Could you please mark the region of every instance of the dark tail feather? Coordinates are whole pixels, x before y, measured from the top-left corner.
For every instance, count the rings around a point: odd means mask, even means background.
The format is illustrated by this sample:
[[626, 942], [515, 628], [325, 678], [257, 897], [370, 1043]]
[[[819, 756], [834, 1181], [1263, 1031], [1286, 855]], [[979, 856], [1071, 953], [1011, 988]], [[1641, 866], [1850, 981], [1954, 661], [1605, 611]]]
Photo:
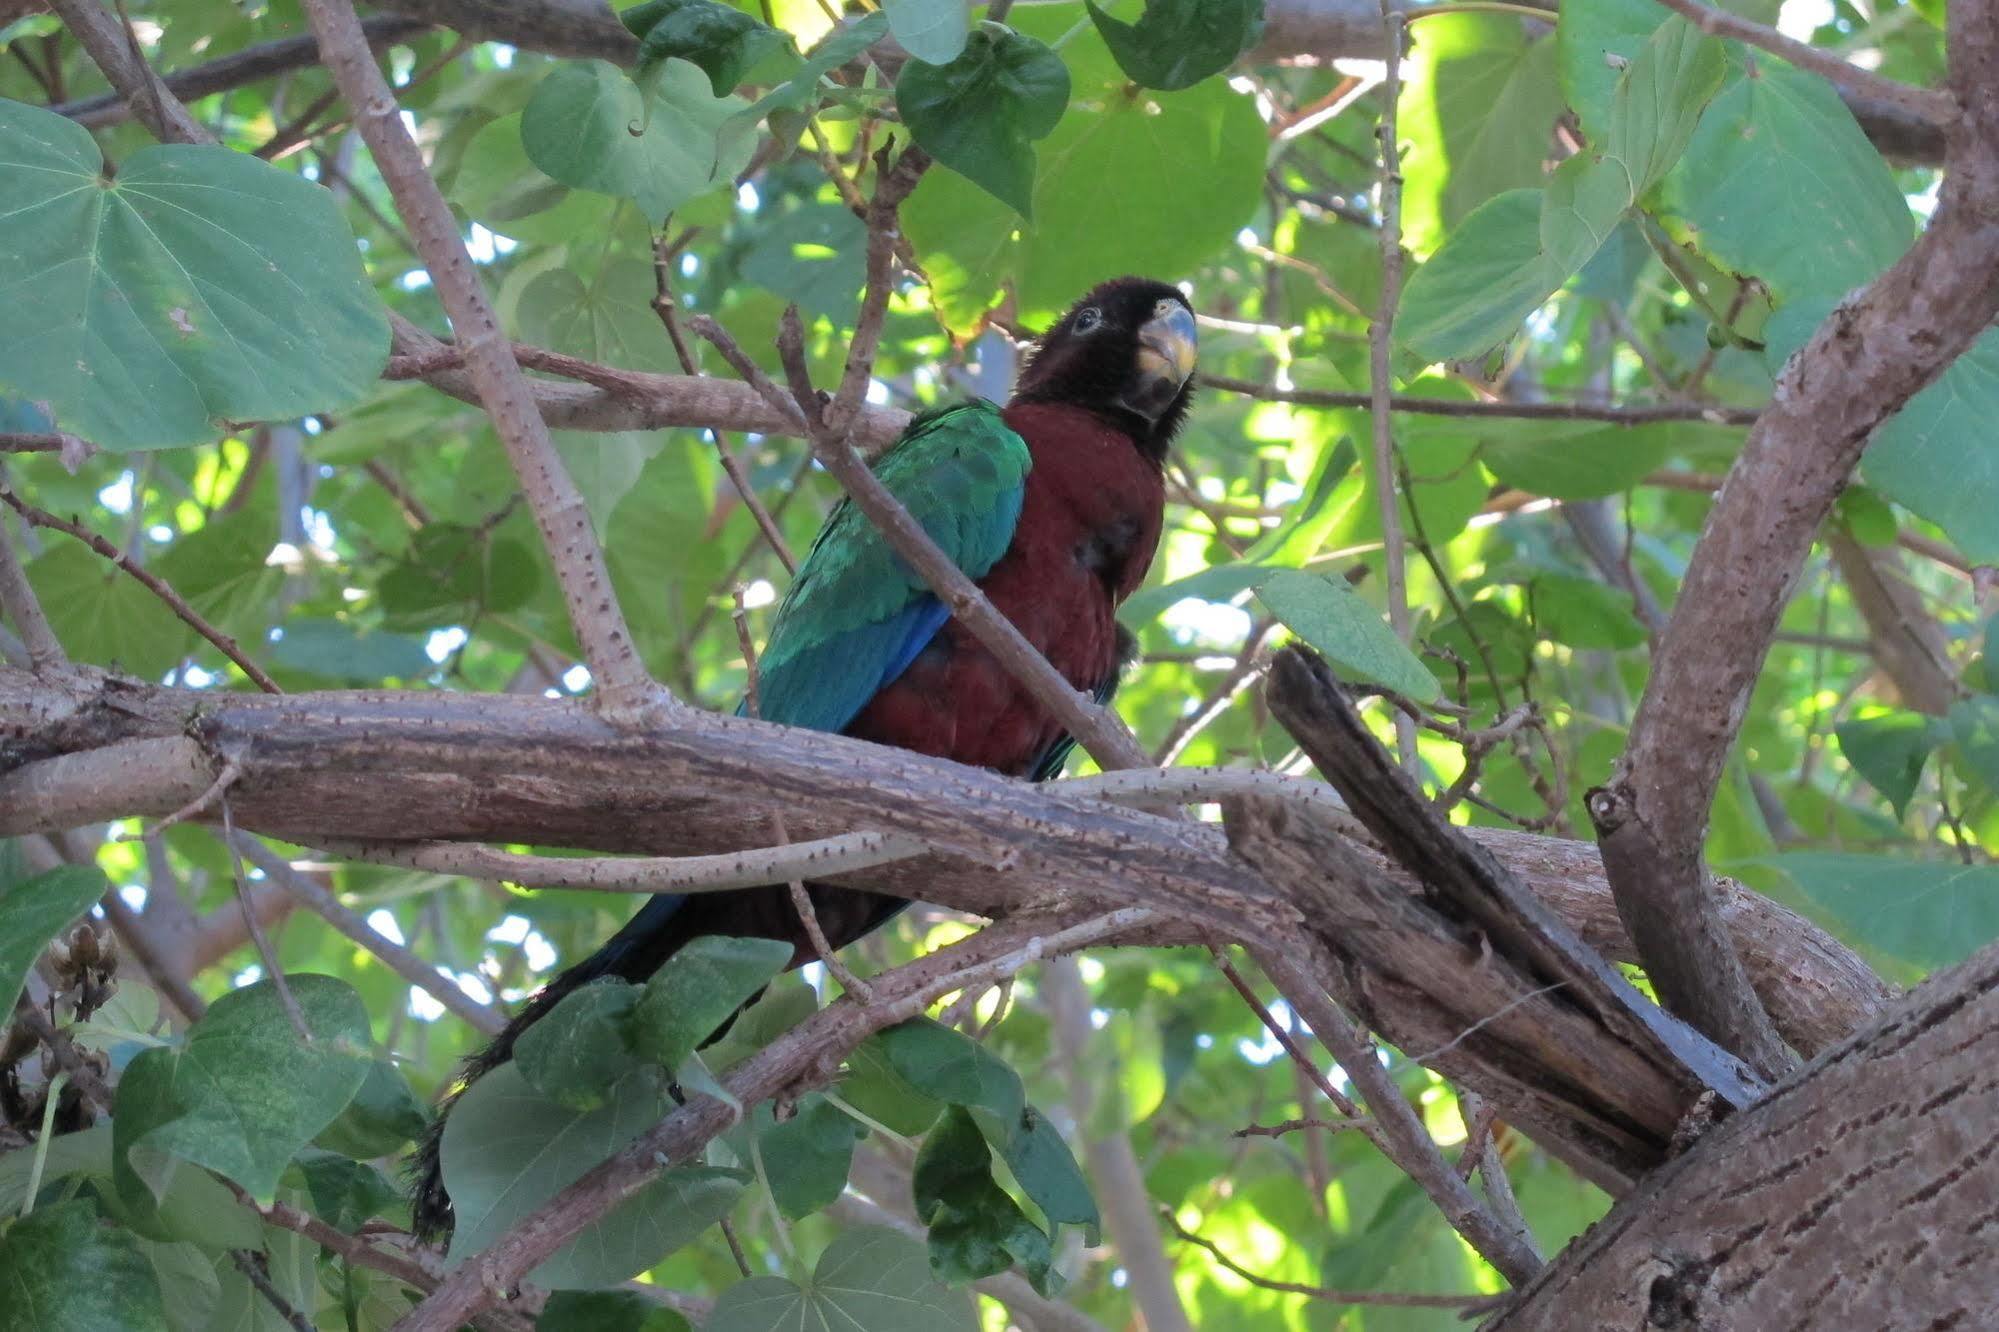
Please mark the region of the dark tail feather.
[[[595, 953], [553, 978], [491, 1042], [461, 1063], [456, 1088], [444, 1099], [419, 1143], [407, 1170], [412, 1188], [412, 1230], [422, 1240], [448, 1238], [454, 1222], [452, 1205], [441, 1176], [441, 1141], [446, 1117], [458, 1097], [479, 1077], [509, 1060], [518, 1036], [577, 988], [608, 975], [641, 984], [690, 940], [706, 935], [772, 938], [793, 943], [793, 968], [813, 959], [814, 955], [785, 885], [713, 893], [655, 896]], [[833, 947], [840, 948], [879, 927], [907, 904], [903, 899], [817, 883], [808, 885], [816, 914]]]

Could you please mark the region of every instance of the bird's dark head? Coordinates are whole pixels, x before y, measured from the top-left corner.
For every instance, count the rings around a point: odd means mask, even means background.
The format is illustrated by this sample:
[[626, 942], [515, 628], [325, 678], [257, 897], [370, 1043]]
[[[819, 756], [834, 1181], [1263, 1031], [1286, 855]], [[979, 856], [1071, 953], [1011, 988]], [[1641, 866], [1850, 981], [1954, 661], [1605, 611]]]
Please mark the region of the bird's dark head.
[[1066, 403], [1084, 407], [1127, 431], [1145, 454], [1160, 459], [1185, 417], [1197, 358], [1197, 334], [1191, 305], [1178, 288], [1150, 279], [1127, 277], [1104, 282], [1081, 298], [1036, 343], [1019, 378], [1013, 401]]

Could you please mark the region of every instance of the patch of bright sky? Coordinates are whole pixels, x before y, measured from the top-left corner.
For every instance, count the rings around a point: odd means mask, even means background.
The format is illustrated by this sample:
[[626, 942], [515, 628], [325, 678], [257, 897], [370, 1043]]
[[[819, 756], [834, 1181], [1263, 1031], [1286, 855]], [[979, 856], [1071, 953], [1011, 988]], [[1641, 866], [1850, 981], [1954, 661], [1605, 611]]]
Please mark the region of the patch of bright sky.
[[483, 978], [474, 972], [465, 972], [454, 974], [446, 973], [464, 994], [481, 1004], [490, 1004], [493, 1000], [493, 993]]
[[397, 281], [397, 285], [402, 289], [408, 292], [412, 292], [426, 288], [432, 284], [429, 274], [424, 270], [419, 268], [404, 273]]
[[1776, 26], [1785, 35], [1802, 42], [1808, 42], [1817, 29], [1833, 21], [1834, 13], [1833, 0], [1785, 0], [1781, 7]]
[[400, 946], [406, 944], [406, 940], [393, 913], [385, 908], [380, 908], [370, 913], [367, 918], [368, 926], [383, 937]]
[[262, 979], [264, 972], [259, 964], [251, 964], [233, 978], [232, 983], [233, 988], [243, 988], [253, 984]]
[[775, 588], [769, 580], [757, 579], [744, 589], [744, 604], [746, 608], [753, 609], [759, 608], [772, 604], [776, 598]]
[[446, 1011], [442, 1004], [424, 989], [413, 986], [409, 988], [408, 1003], [408, 1011], [411, 1017], [422, 1022], [433, 1022], [444, 1015]]
[[112, 512], [122, 515], [129, 512], [133, 501], [135, 477], [132, 471], [128, 470], [121, 473], [117, 480], [101, 489], [98, 494], [99, 502]]
[[1197, 639], [1214, 642], [1238, 642], [1246, 636], [1250, 627], [1250, 616], [1243, 610], [1235, 606], [1186, 597], [1165, 611], [1160, 620], [1177, 641], [1183, 644]]
[[1926, 224], [1931, 220], [1937, 205], [1941, 178], [1940, 174], [1932, 178], [1929, 188], [1919, 193], [1905, 196], [1906, 201], [1918, 217]]
[[302, 525], [308, 541], [314, 546], [328, 552], [332, 551], [335, 541], [335, 532], [329, 515], [322, 511], [309, 507], [303, 507], [301, 511]]
[[737, 204], [741, 210], [753, 212], [760, 207], [760, 196], [753, 183], [745, 182], [737, 188]]
[[[1266, 1028], [1259, 1033], [1260, 1040], [1238, 1039], [1237, 1046], [1239, 1054], [1248, 1061], [1259, 1066], [1267, 1064], [1285, 1052], [1282, 1046]], [[1289, 1026], [1291, 1021], [1290, 1009], [1281, 999], [1268, 1006], [1270, 1013], [1280, 1026]]]
[[468, 641], [469, 635], [462, 627], [452, 626], [431, 632], [425, 644], [426, 655], [435, 663], [441, 664]]
[[214, 684], [219, 677], [190, 662], [182, 671], [182, 684], [192, 688], [205, 688]]
[[174, 529], [164, 524], [156, 524], [148, 530], [147, 537], [156, 542], [166, 542], [171, 540], [175, 534]]
[[877, 379], [870, 379], [865, 396], [869, 404], [879, 406], [887, 405], [890, 400], [890, 390], [885, 383]]
[[142, 885], [134, 884], [123, 885], [118, 891], [120, 899], [129, 907], [135, 911], [143, 909], [147, 899], [147, 889]]
[[563, 686], [572, 693], [580, 693], [590, 685], [591, 677], [587, 667], [579, 663], [571, 667], [563, 673], [562, 680]]
[[500, 43], [495, 43], [487, 46], [487, 50], [497, 68], [508, 69], [512, 67], [516, 53], [516, 48], [508, 44]]
[[556, 961], [556, 951], [543, 935], [532, 929], [531, 923], [524, 917], [510, 914], [486, 934], [486, 939], [491, 942], [521, 947], [530, 968], [537, 972], [548, 971]]

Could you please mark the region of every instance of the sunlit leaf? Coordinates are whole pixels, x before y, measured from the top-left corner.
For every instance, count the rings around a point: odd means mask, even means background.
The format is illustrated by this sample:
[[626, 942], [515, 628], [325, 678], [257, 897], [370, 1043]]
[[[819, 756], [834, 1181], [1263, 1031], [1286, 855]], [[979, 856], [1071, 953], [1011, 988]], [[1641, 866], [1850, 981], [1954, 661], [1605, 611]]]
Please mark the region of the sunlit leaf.
[[1256, 41], [1262, 30], [1263, 0], [1150, 0], [1135, 23], [1112, 16], [1092, 0], [1084, 0], [1091, 18], [1125, 73], [1141, 86], [1170, 91], [1185, 89], [1226, 68]]
[[1302, 571], [1281, 571], [1257, 586], [1257, 598], [1298, 637], [1328, 659], [1342, 676], [1382, 685], [1414, 699], [1425, 700], [1437, 695], [1437, 683], [1431, 673], [1393, 633], [1378, 613], [1340, 579]]
[[724, 1291], [702, 1332], [786, 1332], [797, 1329], [864, 1329], [868, 1332], [974, 1332], [978, 1326], [968, 1294], [943, 1285], [931, 1275], [922, 1244], [881, 1228], [860, 1228], [843, 1232], [824, 1252], [806, 1286], [776, 1277], [751, 1278]]
[[971, 34], [962, 52], [945, 65], [914, 63], [905, 68], [896, 86], [897, 108], [916, 141], [941, 163], [962, 174], [1023, 215], [1030, 215], [1035, 175], [1034, 141], [1045, 138], [1055, 127], [1069, 99], [1070, 81], [1066, 65], [1042, 43], [1013, 31], [981, 28]]

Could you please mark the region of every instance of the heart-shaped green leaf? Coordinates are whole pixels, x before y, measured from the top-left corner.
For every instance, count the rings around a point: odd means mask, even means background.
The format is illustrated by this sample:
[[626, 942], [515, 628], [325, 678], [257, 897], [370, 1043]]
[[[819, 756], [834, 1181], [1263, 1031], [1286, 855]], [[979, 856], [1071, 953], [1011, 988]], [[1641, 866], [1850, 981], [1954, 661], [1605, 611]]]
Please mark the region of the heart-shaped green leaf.
[[345, 407], [370, 389], [387, 358], [388, 326], [336, 201], [326, 189], [254, 157], [215, 146], [170, 145], [145, 147], [124, 160], [112, 180], [89, 132], [70, 119], [0, 98], [0, 310], [0, 387], [50, 405], [59, 427], [115, 451], [207, 442], [222, 422], [280, 419]]
[[163, 1195], [180, 1162], [206, 1167], [236, 1182], [262, 1203], [274, 1199], [278, 1179], [295, 1154], [341, 1113], [369, 1074], [369, 1024], [359, 996], [344, 982], [322, 975], [293, 975], [286, 981], [313, 1042], [302, 1043], [271, 980], [225, 994], [191, 1030], [184, 1046], [147, 1049], [133, 1059], [120, 1079], [114, 1117], [114, 1163], [120, 1197], [138, 1208]]
[[748, 136], [719, 134], [722, 126], [745, 107], [740, 98], [714, 96], [707, 74], [685, 60], [666, 59], [650, 74], [646, 93], [614, 66], [602, 61], [563, 63], [543, 79], [522, 115], [521, 136], [528, 158], [542, 172], [565, 185], [635, 199], [650, 220], [658, 221], [688, 201], [726, 185], [748, 161], [753, 145]]

